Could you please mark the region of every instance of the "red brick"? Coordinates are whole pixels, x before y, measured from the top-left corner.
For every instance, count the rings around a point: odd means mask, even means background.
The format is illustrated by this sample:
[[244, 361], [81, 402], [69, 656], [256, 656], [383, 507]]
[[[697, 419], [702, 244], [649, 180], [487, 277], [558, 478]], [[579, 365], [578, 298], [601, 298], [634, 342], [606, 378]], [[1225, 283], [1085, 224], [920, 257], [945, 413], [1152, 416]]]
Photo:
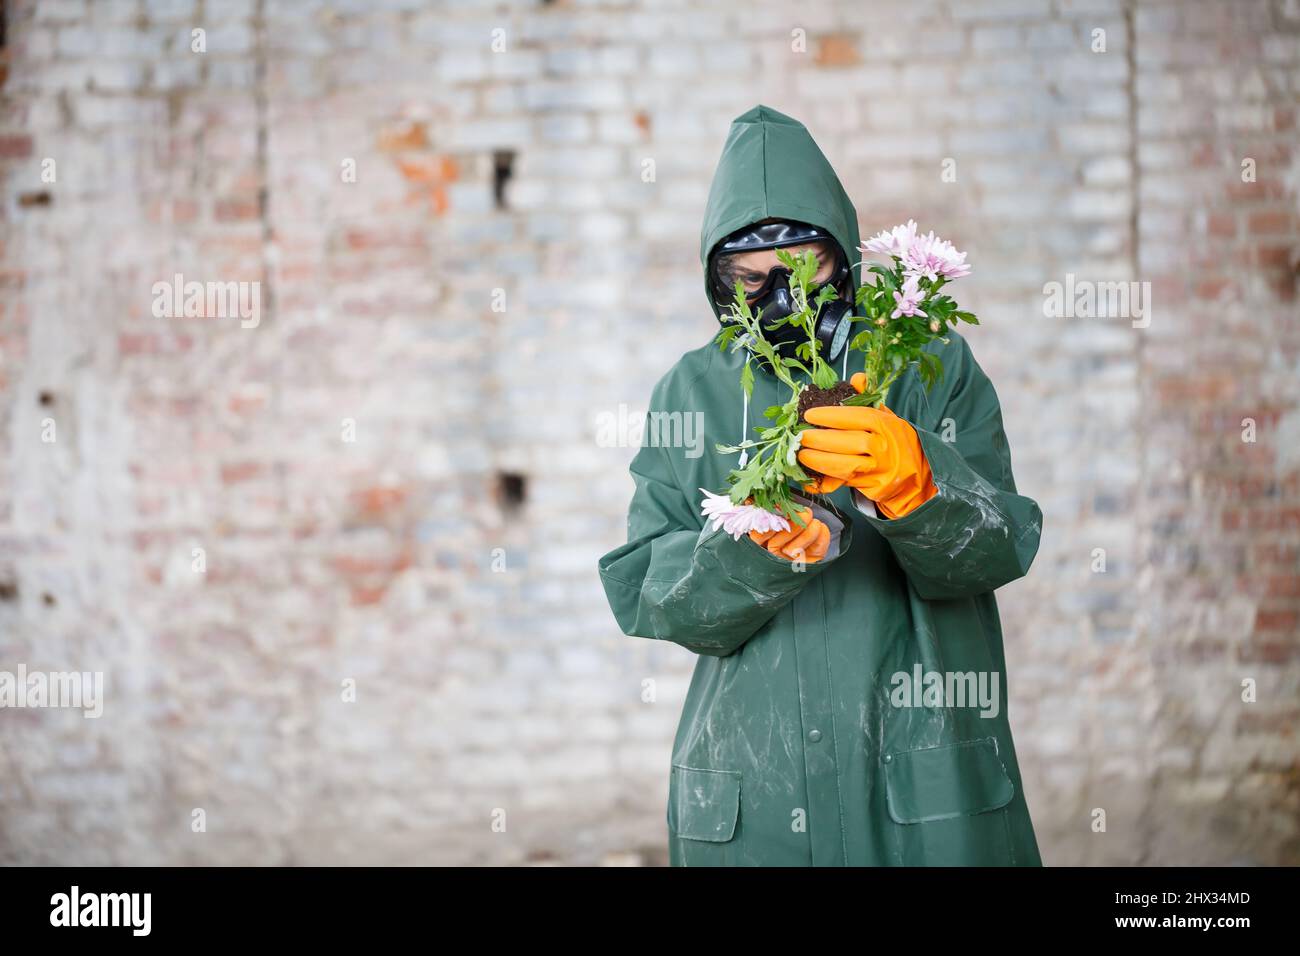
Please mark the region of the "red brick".
[[1197, 281], [1194, 292], [1198, 298], [1210, 301], [1218, 300], [1226, 292], [1239, 288], [1234, 280], [1224, 277], [1213, 277], [1211, 278], [1202, 278]]
[[1300, 646], [1282, 641], [1257, 638], [1249, 641], [1240, 649], [1239, 662], [1249, 664], [1286, 664], [1300, 659]]
[[399, 159], [398, 165], [404, 177], [409, 181], [423, 183], [444, 183], [454, 181], [459, 177], [459, 166], [453, 157], [436, 155], [422, 155]]
[[31, 136], [14, 134], [0, 134], [0, 159], [21, 159], [31, 157], [33, 150], [33, 141]]
[[1265, 594], [1269, 597], [1300, 597], [1300, 573], [1288, 575], [1269, 575]]
[[427, 133], [423, 123], [404, 121], [398, 121], [385, 126], [378, 135], [377, 147], [380, 151], [387, 152], [422, 149], [428, 145]]
[[220, 199], [216, 202], [214, 208], [214, 217], [218, 222], [249, 221], [258, 219], [260, 215], [260, 204], [256, 198], [249, 197]]
[[1236, 217], [1228, 213], [1214, 213], [1207, 218], [1207, 234], [1214, 237], [1231, 238], [1235, 237], [1237, 233]]
[[221, 483], [228, 485], [240, 483], [257, 478], [264, 474], [264, 466], [259, 462], [250, 461], [221, 465]]
[[1247, 232], [1254, 234], [1273, 234], [1290, 233], [1295, 231], [1295, 219], [1289, 212], [1281, 209], [1268, 209], [1252, 212], [1247, 218]]
[[378, 586], [356, 586], [351, 589], [351, 603], [355, 606], [370, 606], [380, 603], [383, 599], [388, 589], [388, 585]]
[[196, 201], [187, 199], [174, 199], [170, 200], [157, 200], [151, 203], [148, 208], [148, 220], [155, 223], [171, 222], [177, 224], [194, 222], [198, 219], [199, 206]]
[[376, 486], [356, 492], [354, 497], [362, 514], [374, 517], [382, 516], [398, 508], [407, 500], [408, 490], [403, 487]]
[[1273, 245], [1259, 244], [1254, 248], [1254, 257], [1257, 264], [1265, 268], [1290, 270], [1298, 249], [1290, 244]]
[[815, 62], [820, 66], [835, 67], [850, 66], [860, 62], [860, 57], [854, 42], [854, 37], [847, 35], [828, 35], [818, 39], [815, 54]]
[[398, 553], [381, 557], [366, 557], [348, 554], [336, 557], [331, 560], [332, 567], [340, 574], [351, 576], [382, 575], [391, 576], [411, 568], [413, 562], [413, 554], [409, 548], [404, 548]]

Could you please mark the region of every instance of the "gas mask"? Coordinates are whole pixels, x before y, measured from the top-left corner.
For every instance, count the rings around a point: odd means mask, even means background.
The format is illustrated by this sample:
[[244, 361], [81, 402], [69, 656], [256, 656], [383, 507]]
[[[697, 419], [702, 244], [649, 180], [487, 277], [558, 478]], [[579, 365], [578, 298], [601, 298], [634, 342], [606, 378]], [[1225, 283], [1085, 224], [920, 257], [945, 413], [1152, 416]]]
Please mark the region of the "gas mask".
[[[759, 293], [750, 299], [750, 307], [760, 318], [765, 338], [781, 351], [806, 340], [803, 329], [791, 323], [772, 329], [773, 323], [798, 311], [789, 284], [792, 275], [789, 269], [779, 266], [773, 268]], [[814, 332], [820, 346], [819, 351], [827, 361], [833, 361], [839, 354], [848, 338], [852, 306], [841, 297], [823, 304], [817, 314]], [[809, 289], [809, 302], [814, 302], [819, 291], [827, 282]]]
[[[813, 303], [821, 289], [829, 285], [840, 296], [823, 304], [817, 314], [814, 332], [824, 359], [831, 362], [841, 353], [848, 339], [852, 304], [844, 298], [849, 271], [842, 249], [832, 235], [818, 227], [800, 223], [780, 221], [748, 227], [718, 244], [711, 257], [710, 270], [715, 299], [724, 304], [733, 301], [734, 285], [719, 268], [722, 257], [729, 253], [797, 246], [819, 241], [826, 241], [833, 250], [834, 264], [829, 278], [809, 289], [808, 300]], [[798, 311], [789, 285], [792, 273], [781, 264], [771, 269], [761, 287], [746, 294], [750, 307], [759, 318], [765, 336], [779, 351], [790, 352], [807, 338], [798, 325], [785, 324], [773, 329], [772, 324]]]

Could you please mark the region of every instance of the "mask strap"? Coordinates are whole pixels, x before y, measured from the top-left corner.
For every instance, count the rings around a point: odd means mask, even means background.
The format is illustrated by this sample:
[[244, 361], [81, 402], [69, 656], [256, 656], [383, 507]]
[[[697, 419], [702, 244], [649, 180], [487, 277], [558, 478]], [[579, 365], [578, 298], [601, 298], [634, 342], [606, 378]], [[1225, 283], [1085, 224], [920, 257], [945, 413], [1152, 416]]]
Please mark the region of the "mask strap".
[[[742, 384], [741, 389], [743, 416], [742, 434], [739, 444], [743, 444], [746, 439], [748, 428], [748, 413], [749, 401]], [[746, 465], [748, 461], [748, 449], [742, 449], [738, 463], [738, 467], [743, 469]]]

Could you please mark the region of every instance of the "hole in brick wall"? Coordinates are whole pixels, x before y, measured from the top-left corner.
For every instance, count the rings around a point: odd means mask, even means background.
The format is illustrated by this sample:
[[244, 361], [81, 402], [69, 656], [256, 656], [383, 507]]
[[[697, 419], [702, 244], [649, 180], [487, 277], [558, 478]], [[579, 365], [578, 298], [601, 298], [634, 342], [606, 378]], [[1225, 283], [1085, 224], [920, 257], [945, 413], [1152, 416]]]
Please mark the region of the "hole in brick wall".
[[510, 472], [498, 472], [497, 477], [498, 494], [506, 511], [515, 511], [522, 507], [526, 500], [527, 480], [524, 475]]
[[40, 405], [46, 407], [51, 406], [54, 402], [54, 394], [49, 391], [41, 391], [38, 395], [38, 401]]
[[16, 600], [18, 593], [18, 585], [16, 579], [9, 577], [0, 579], [0, 602], [7, 602]]
[[45, 591], [42, 595], [43, 603], [48, 607], [54, 607], [57, 602], [53, 594]]
[[497, 209], [506, 209], [505, 189], [513, 175], [513, 167], [516, 153], [512, 150], [496, 150], [493, 154], [493, 187], [494, 201]]
[[52, 201], [52, 195], [47, 191], [39, 191], [20, 194], [18, 197], [18, 205], [23, 208], [44, 207], [51, 205]]

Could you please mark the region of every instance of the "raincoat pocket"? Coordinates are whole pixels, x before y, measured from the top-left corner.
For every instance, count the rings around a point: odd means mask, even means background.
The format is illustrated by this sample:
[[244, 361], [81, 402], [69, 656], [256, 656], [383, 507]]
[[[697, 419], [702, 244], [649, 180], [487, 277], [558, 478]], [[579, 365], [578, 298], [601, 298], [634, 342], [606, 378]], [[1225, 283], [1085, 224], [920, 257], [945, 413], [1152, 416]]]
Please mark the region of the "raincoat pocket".
[[730, 841], [734, 836], [738, 818], [741, 772], [693, 768], [673, 763], [670, 773], [669, 795], [667, 821], [670, 831], [679, 838], [717, 843]]
[[988, 737], [931, 748], [897, 751], [882, 757], [888, 815], [892, 821], [893, 864], [911, 866], [1003, 866], [1030, 865], [1030, 859], [1016, 847], [1008, 817], [1016, 790], [999, 755], [996, 738]]
[[896, 752], [884, 756], [887, 805], [891, 819], [900, 824], [921, 824], [996, 810], [1007, 805], [1014, 797], [1014, 786], [998, 754], [996, 738], [988, 737], [938, 747]]

